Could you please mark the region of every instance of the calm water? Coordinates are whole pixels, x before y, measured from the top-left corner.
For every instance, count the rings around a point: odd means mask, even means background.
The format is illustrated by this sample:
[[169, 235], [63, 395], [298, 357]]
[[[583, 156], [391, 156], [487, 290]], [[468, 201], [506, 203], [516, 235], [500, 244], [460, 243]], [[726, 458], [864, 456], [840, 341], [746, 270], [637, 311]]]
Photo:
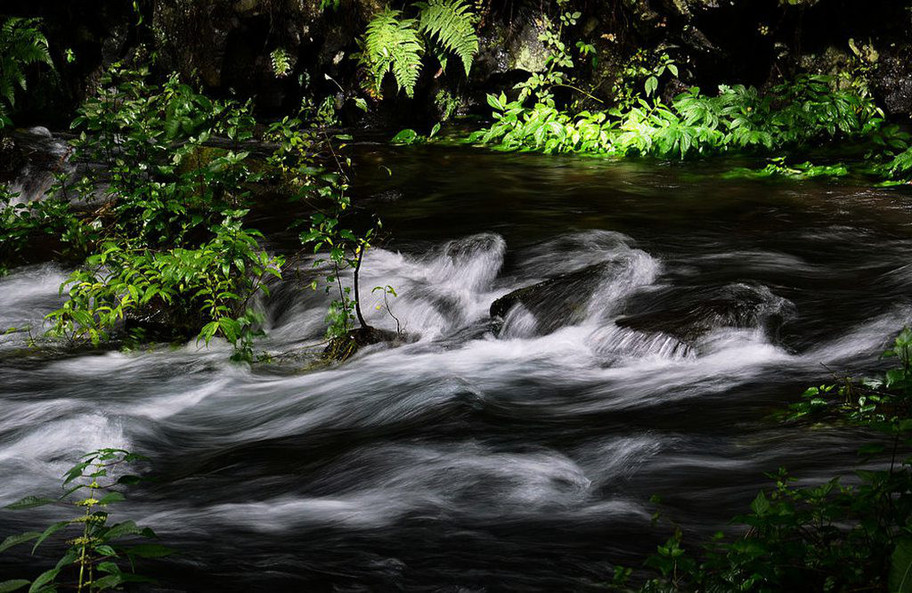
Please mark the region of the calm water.
[[[147, 523], [182, 554], [153, 567], [168, 591], [587, 591], [610, 579], [613, 562], [633, 562], [673, 528], [650, 526], [652, 494], [664, 498], [664, 514], [696, 536], [719, 528], [769, 482], [763, 475], [785, 465], [805, 481], [850, 472], [860, 434], [849, 430], [780, 425], [768, 416], [832, 373], [878, 369], [877, 353], [912, 314], [912, 203], [903, 192], [838, 183], [779, 183], [718, 180], [723, 164], [664, 165], [487, 153], [440, 147], [397, 148], [362, 146], [356, 150], [355, 200], [383, 217], [386, 240], [365, 258], [363, 286], [395, 286], [391, 307], [415, 342], [398, 348], [368, 350], [343, 366], [307, 372], [307, 357], [292, 355], [319, 343], [326, 304], [323, 294], [299, 289], [313, 274], [308, 261], [264, 302], [270, 336], [261, 345], [277, 357], [274, 365], [249, 367], [229, 364], [225, 346], [160, 348], [150, 352], [53, 355], [21, 352], [24, 333], [0, 337], [0, 504], [28, 495], [59, 493], [59, 477], [82, 451], [113, 445], [146, 454], [157, 480], [135, 488], [113, 514]], [[60, 302], [57, 289], [67, 271], [44, 265], [18, 269], [0, 281], [0, 327], [35, 324]], [[495, 332], [488, 313], [493, 301], [513, 290], [567, 274], [509, 312]], [[0, 536], [45, 526], [55, 511], [0, 513]], [[35, 576], [50, 560], [22, 554], [0, 554], [0, 577]], [[396, 329], [377, 292], [365, 310], [374, 325]], [[287, 211], [259, 221], [274, 229], [289, 217]]]

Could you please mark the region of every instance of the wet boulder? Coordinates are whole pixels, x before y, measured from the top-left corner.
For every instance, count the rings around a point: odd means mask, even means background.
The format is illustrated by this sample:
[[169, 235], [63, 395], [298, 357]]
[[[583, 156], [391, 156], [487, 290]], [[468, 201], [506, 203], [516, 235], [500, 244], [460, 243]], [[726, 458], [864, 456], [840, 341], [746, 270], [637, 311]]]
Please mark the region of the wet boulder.
[[887, 112], [892, 115], [912, 115], [912, 44], [902, 44], [887, 49], [881, 55], [873, 74], [875, 90], [882, 98], [883, 104]]
[[635, 311], [616, 320], [618, 326], [649, 334], [660, 333], [671, 336], [685, 343], [691, 344], [714, 330], [723, 328], [764, 329], [774, 337], [782, 323], [792, 314], [793, 305], [787, 300], [777, 296], [764, 286], [755, 286], [739, 283], [715, 287], [704, 287], [685, 290], [675, 289], [661, 290], [642, 294], [630, 304], [630, 310]]
[[342, 361], [346, 360], [365, 347], [383, 343], [393, 346], [401, 345], [416, 340], [414, 336], [371, 326], [364, 326], [347, 331], [344, 335], [331, 339], [323, 351], [323, 359]]
[[562, 327], [583, 321], [588, 313], [591, 296], [601, 283], [611, 263], [599, 263], [568, 273], [562, 274], [514, 291], [494, 301], [490, 308], [490, 315], [494, 323], [495, 334], [499, 334], [511, 312], [521, 309], [531, 314], [535, 321], [535, 332], [544, 334], [552, 332]]

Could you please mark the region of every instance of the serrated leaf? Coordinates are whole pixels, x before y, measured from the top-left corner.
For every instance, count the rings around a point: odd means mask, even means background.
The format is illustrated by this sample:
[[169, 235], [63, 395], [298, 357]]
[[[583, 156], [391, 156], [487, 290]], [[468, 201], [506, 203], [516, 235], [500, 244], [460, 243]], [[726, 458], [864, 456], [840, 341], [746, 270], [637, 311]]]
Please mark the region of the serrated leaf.
[[70, 524], [70, 521], [60, 521], [49, 526], [39, 537], [35, 543], [32, 549], [32, 553], [34, 554], [38, 547], [49, 537], [58, 531], [64, 528]]
[[105, 505], [125, 501], [125, 496], [120, 492], [113, 491], [108, 493], [98, 501], [98, 504]]
[[24, 533], [18, 534], [7, 537], [0, 545], [0, 552], [3, 552], [14, 546], [29, 542], [41, 536], [42, 534], [38, 532], [26, 532]]
[[61, 569], [57, 568], [54, 568], [43, 573], [36, 578], [32, 583], [28, 593], [36, 593], [54, 580]]
[[751, 503], [750, 508], [756, 515], [761, 516], [765, 515], [770, 509], [770, 504], [764, 493], [761, 491], [755, 498], [753, 502]]
[[4, 507], [9, 510], [19, 510], [28, 509], [55, 503], [56, 501], [52, 499], [42, 498], [34, 496], [29, 496]]

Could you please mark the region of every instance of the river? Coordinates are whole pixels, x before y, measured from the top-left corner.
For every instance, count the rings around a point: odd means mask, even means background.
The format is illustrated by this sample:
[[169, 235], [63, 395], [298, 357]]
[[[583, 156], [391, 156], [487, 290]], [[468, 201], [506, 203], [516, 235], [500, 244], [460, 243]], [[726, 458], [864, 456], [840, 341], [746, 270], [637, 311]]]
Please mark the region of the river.
[[[783, 466], [807, 483], [852, 473], [860, 434], [852, 429], [783, 424], [770, 415], [797, 400], [804, 388], [845, 372], [860, 373], [881, 368], [876, 356], [912, 314], [912, 204], [903, 190], [878, 189], [849, 181], [777, 182], [720, 179], [729, 164], [715, 161], [681, 164], [489, 153], [458, 147], [355, 146], [353, 201], [383, 218], [383, 239], [366, 255], [361, 286], [393, 286], [389, 307], [413, 341], [395, 348], [373, 347], [340, 366], [312, 368], [299, 352], [320, 341], [328, 297], [305, 287], [313, 273], [307, 261], [263, 302], [269, 335], [259, 346], [276, 356], [273, 364], [233, 365], [225, 345], [168, 347], [136, 352], [23, 351], [27, 333], [0, 337], [0, 505], [30, 494], [60, 493], [60, 476], [84, 450], [119, 446], [150, 457], [143, 470], [156, 479], [138, 486], [111, 513], [153, 527], [165, 543], [181, 552], [150, 567], [168, 591], [589, 591], [610, 580], [614, 563], [635, 564], [679, 524], [692, 539], [724, 527], [770, 480], [763, 475]], [[41, 317], [61, 303], [57, 290], [67, 271], [48, 263], [16, 269], [0, 281], [0, 327], [41, 326]], [[52, 546], [44, 555], [0, 554], [0, 579], [35, 575], [54, 561]], [[493, 327], [488, 311], [495, 299], [551, 278], [559, 279]], [[59, 511], [0, 511], [0, 537], [46, 525]], [[377, 291], [364, 299], [371, 324], [397, 329]], [[262, 226], [281, 228], [288, 213], [260, 213]], [[652, 527], [653, 495], [661, 496], [664, 521]], [[274, 233], [275, 247], [288, 246], [290, 234]]]

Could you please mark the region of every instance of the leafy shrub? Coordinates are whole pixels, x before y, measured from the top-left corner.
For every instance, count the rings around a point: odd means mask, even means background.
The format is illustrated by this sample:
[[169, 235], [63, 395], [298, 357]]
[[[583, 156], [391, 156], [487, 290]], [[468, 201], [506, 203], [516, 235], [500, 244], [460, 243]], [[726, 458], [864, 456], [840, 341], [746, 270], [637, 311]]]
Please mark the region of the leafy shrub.
[[[283, 257], [269, 255], [257, 247], [258, 232], [241, 228], [240, 220], [245, 211], [229, 212], [224, 222], [216, 228], [214, 238], [193, 249], [177, 248], [162, 250], [130, 247], [130, 243], [109, 242], [104, 245], [100, 254], [89, 257], [83, 267], [73, 273], [65, 283], [69, 301], [48, 316], [54, 322], [53, 333], [76, 339], [86, 337], [95, 345], [108, 338], [110, 330], [132, 313], [134, 317], [154, 316], [164, 310], [165, 323], [179, 331], [188, 328], [207, 343], [218, 333], [236, 347], [236, 359], [252, 359], [252, 340], [258, 335], [254, 325], [261, 320], [249, 301], [258, 292], [268, 292], [263, 280], [266, 275], [280, 276]], [[198, 319], [209, 320], [200, 329]]]
[[[797, 487], [785, 469], [772, 476], [776, 487], [756, 495], [749, 512], [734, 519], [743, 536], [718, 534], [695, 556], [683, 547], [683, 537], [679, 530], [648, 559], [645, 565], [658, 574], [639, 587], [641, 591], [740, 591], [763, 592], [794, 591], [879, 591], [904, 592], [910, 590], [912, 569], [912, 460], [906, 456], [912, 441], [912, 331], [904, 329], [883, 356], [896, 358], [899, 364], [880, 377], [862, 380], [849, 379], [808, 389], [789, 415], [795, 421], [828, 419], [852, 424], [882, 435], [860, 448], [859, 454], [889, 469], [858, 470], [859, 485], [846, 487], [835, 478], [817, 486]], [[629, 591], [626, 585], [616, 586]]]
[[[138, 476], [122, 473], [122, 466], [145, 458], [121, 449], [107, 449], [94, 451], [83, 456], [80, 461], [63, 476], [64, 494], [56, 500], [31, 496], [5, 507], [11, 510], [23, 510], [51, 504], [76, 507], [79, 512], [75, 516], [52, 524], [42, 532], [29, 532], [10, 536], [0, 543], [0, 552], [19, 545], [34, 542], [32, 553], [53, 537], [68, 531], [75, 531], [75, 536], [65, 540], [67, 547], [54, 568], [46, 571], [31, 581], [20, 579], [0, 582], [0, 591], [11, 592], [29, 586], [29, 593], [52, 593], [65, 582], [74, 582], [77, 591], [91, 593], [118, 588], [126, 582], [155, 582], [134, 572], [135, 559], [163, 557], [172, 554], [173, 550], [156, 543], [141, 543], [142, 539], [155, 539], [157, 535], [149, 528], [139, 526], [131, 520], [110, 524], [107, 508], [125, 499], [120, 487], [136, 483], [141, 480]], [[129, 562], [130, 570], [126, 571], [123, 562]]]
[[507, 150], [537, 150], [547, 153], [583, 152], [617, 156], [642, 155], [687, 157], [696, 154], [709, 154], [740, 150], [766, 151], [805, 146], [817, 142], [839, 138], [862, 138], [876, 132], [882, 124], [882, 115], [871, 101], [849, 92], [829, 89], [825, 77], [803, 76], [789, 83], [777, 86], [763, 96], [755, 88], [740, 86], [720, 86], [718, 96], [708, 97], [695, 87], [676, 97], [671, 105], [641, 99], [627, 110], [584, 111], [572, 116], [550, 104], [538, 102], [528, 109], [521, 101], [508, 102], [505, 96], [489, 96], [488, 102], [494, 109], [495, 124], [470, 136], [470, 141], [492, 144]]
[[70, 299], [51, 315], [54, 333], [76, 339], [88, 338], [96, 346], [128, 317], [163, 317], [180, 332], [197, 333], [206, 343], [217, 334], [236, 346], [236, 356], [250, 359], [255, 315], [249, 305], [255, 293], [266, 290], [260, 278], [265, 274], [279, 275], [282, 258], [268, 256], [258, 245], [259, 233], [243, 227], [250, 185], [263, 177], [249, 166], [249, 152], [238, 149], [243, 142], [252, 138], [254, 122], [248, 106], [209, 100], [172, 76], [163, 85], [150, 84], [147, 71], [116, 68], [106, 75], [96, 96], [87, 100], [72, 126], [80, 133], [74, 142], [75, 158], [103, 164], [71, 186], [64, 184], [57, 189], [58, 196], [74, 192], [90, 203], [102, 197], [102, 206], [78, 219], [74, 227], [85, 231], [72, 233], [89, 256], [62, 287]]
[[83, 227], [76, 213], [67, 201], [59, 199], [47, 199], [30, 202], [17, 202], [18, 194], [14, 194], [5, 185], [0, 185], [0, 255], [0, 276], [6, 267], [21, 262], [26, 255], [27, 246], [39, 236], [58, 238], [63, 241], [81, 245], [85, 243], [85, 239], [79, 234], [93, 229]]

